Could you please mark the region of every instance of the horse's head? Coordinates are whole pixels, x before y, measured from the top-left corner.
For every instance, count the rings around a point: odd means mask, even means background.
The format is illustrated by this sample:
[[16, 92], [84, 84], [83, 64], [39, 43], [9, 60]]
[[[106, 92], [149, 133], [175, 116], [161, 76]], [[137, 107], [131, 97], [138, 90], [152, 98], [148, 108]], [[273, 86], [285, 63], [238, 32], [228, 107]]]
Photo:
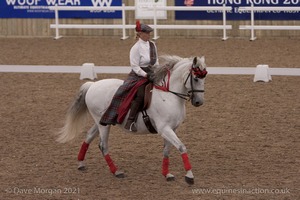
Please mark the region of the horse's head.
[[[186, 100], [190, 99], [192, 104], [197, 107], [202, 105], [204, 102], [204, 83], [207, 72], [206, 70], [205, 57], [183, 58], [178, 56], [162, 55], [160, 61], [161, 65], [156, 66], [155, 71], [155, 76], [154, 83], [156, 84], [155, 88], [165, 91], [170, 92], [179, 97]], [[178, 81], [179, 78], [182, 81]], [[159, 82], [162, 82], [160, 86]]]
[[204, 102], [204, 86], [205, 78], [207, 73], [206, 68], [205, 59], [204, 57], [198, 58], [200, 57], [194, 57], [193, 60], [192, 64], [190, 67], [189, 72], [184, 83], [186, 88], [188, 89], [188, 93], [190, 94], [190, 97], [192, 105], [196, 107], [201, 106]]

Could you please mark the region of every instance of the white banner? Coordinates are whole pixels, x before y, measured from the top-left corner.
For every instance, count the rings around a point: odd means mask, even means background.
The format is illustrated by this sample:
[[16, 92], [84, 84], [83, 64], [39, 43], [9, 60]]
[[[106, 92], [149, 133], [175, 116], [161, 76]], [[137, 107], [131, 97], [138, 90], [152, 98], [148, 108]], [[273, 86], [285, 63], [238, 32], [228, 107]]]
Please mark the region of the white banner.
[[[153, 10], [147, 9], [150, 8], [151, 8], [155, 6], [166, 6], [166, 0], [135, 0], [135, 4], [136, 8], [135, 13], [135, 18], [138, 19], [153, 19], [154, 14], [155, 14]], [[156, 15], [157, 19], [167, 19], [167, 11], [165, 10], [158, 10], [160, 11], [156, 11]]]

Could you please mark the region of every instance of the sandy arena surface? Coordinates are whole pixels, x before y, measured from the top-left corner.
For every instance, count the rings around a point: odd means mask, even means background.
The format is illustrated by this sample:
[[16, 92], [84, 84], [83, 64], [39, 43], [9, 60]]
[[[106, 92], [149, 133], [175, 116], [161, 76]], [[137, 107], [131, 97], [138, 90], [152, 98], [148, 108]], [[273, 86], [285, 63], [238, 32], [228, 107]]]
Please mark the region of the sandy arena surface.
[[[184, 180], [185, 173], [179, 152], [173, 147], [171, 151], [170, 170], [176, 177], [175, 182], [166, 182], [161, 173], [163, 139], [157, 135], [132, 135], [124, 132], [118, 127], [111, 128], [110, 143], [110, 154], [116, 163], [125, 173], [125, 179], [117, 179], [111, 174], [98, 148], [98, 139], [92, 143], [86, 156], [87, 171], [83, 172], [77, 170], [77, 153], [88, 129], [92, 124], [91, 117], [82, 135], [69, 143], [60, 144], [55, 141], [56, 137], [54, 133], [63, 126], [66, 110], [83, 81], [79, 80], [79, 74], [0, 73], [0, 116], [1, 166], [0, 199], [7, 200], [51, 199], [90, 200], [101, 199], [105, 200], [116, 199], [218, 199], [222, 200], [251, 199], [268, 200], [272, 199], [285, 200], [295, 200], [300, 199], [300, 76], [272, 76], [273, 81], [268, 83], [253, 83], [253, 76], [237, 75], [208, 75], [206, 81], [205, 104], [197, 109], [187, 102], [187, 118], [177, 131], [179, 137], [187, 147], [195, 178], [195, 184], [189, 187]], [[98, 66], [129, 66], [129, 50], [135, 39], [122, 41], [117, 38], [65, 38], [54, 40], [50, 38], [28, 39], [0, 38], [0, 65], [81, 65], [89, 61]], [[254, 67], [259, 64], [267, 64], [272, 67], [300, 68], [300, 38], [279, 38], [261, 39], [251, 42], [245, 39], [231, 39], [224, 41], [215, 38], [209, 39], [178, 39], [162, 38], [156, 41], [159, 54], [173, 54], [185, 57], [205, 55], [208, 67]], [[125, 79], [125, 74], [98, 74], [98, 79], [111, 78]]]

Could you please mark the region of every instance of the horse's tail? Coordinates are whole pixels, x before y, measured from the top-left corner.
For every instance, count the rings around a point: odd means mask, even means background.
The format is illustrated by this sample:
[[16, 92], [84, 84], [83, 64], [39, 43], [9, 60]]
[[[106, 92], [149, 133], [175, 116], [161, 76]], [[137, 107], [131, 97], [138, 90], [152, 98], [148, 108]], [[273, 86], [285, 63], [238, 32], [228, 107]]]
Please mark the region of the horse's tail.
[[81, 86], [76, 98], [73, 101], [68, 110], [66, 115], [66, 119], [64, 127], [59, 131], [57, 141], [61, 143], [64, 143], [69, 141], [73, 139], [80, 133], [81, 129], [83, 126], [88, 112], [87, 107], [85, 100], [85, 97], [88, 90], [93, 83], [94, 82], [86, 82]]

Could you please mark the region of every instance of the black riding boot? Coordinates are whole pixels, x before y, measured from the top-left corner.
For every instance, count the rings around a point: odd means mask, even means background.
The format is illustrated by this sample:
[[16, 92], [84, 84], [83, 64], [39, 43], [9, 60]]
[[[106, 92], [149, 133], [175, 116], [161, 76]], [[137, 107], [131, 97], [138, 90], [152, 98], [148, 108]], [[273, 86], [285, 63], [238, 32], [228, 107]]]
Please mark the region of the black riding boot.
[[137, 129], [135, 124], [135, 120], [137, 115], [139, 111], [140, 106], [140, 102], [136, 100], [134, 100], [131, 104], [131, 106], [129, 116], [127, 120], [127, 122], [125, 126], [123, 127], [126, 129], [132, 132], [137, 132]]
[[125, 124], [124, 128], [132, 132], [137, 132], [137, 129], [135, 123], [138, 112], [139, 112], [144, 100], [145, 83], [138, 88], [135, 99], [132, 101], [129, 116], [126, 125]]

